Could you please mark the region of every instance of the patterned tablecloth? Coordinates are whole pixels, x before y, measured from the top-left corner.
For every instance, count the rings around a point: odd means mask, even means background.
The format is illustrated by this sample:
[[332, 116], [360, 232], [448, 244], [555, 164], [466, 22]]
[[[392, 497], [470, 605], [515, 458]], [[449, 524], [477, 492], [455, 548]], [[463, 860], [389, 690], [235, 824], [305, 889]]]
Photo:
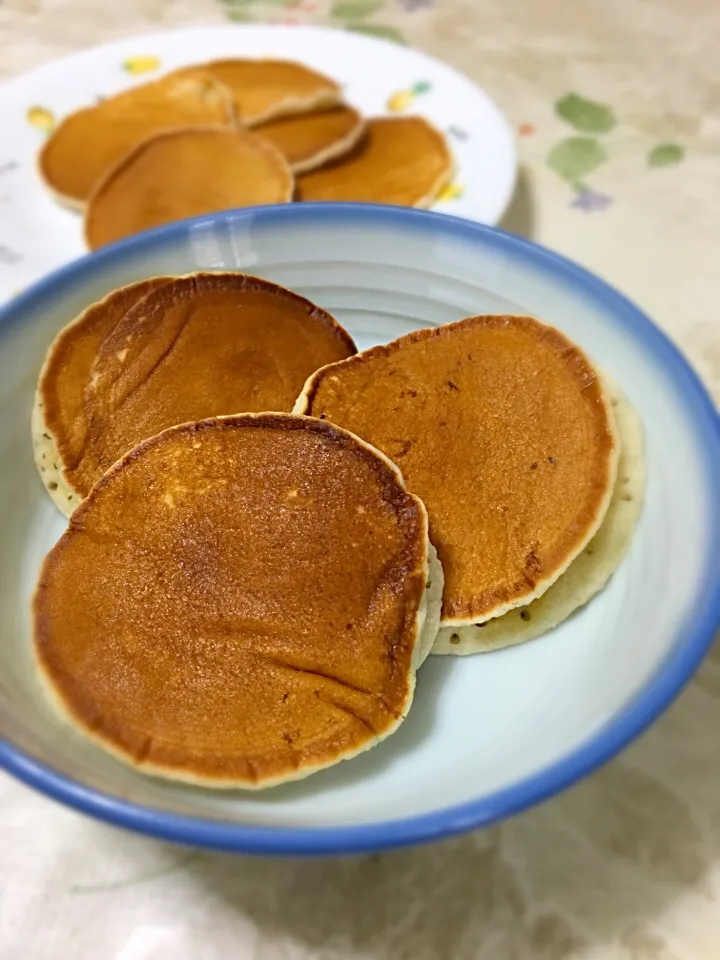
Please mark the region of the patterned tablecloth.
[[[720, 788], [718, 734], [720, 727], [720, 654], [716, 650], [676, 705], [622, 757], [576, 788], [503, 826], [427, 848], [332, 862], [263, 861], [178, 849], [85, 820], [0, 775], [0, 960], [96, 960], [211, 960], [228, 957], [274, 960], [303, 957], [453, 960], [610, 960], [716, 960], [720, 955]], [[454, 64], [479, 82], [504, 108], [517, 132], [522, 168], [518, 189], [503, 226], [557, 249], [596, 271], [640, 303], [679, 343], [720, 398], [720, 111], [718, 79], [719, 4], [703, 0], [273, 0], [0, 0], [0, 74], [11, 75], [70, 51], [121, 36], [183, 24], [252, 20], [328, 24], [408, 42]]]

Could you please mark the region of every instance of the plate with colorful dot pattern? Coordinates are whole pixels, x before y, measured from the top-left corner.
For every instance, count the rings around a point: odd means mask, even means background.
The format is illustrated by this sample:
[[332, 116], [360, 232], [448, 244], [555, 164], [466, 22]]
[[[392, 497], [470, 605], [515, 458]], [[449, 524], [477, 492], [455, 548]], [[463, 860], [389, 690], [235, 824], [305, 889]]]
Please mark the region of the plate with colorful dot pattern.
[[454, 173], [432, 209], [493, 225], [500, 219], [512, 195], [516, 172], [516, 156], [512, 133], [497, 106], [481, 88], [449, 66], [422, 53], [385, 40], [354, 33], [313, 27], [274, 25], [231, 25], [177, 30], [127, 39], [71, 55], [0, 85], [0, 121], [3, 137], [0, 146], [0, 301], [8, 299], [37, 278], [86, 251], [79, 216], [57, 204], [44, 187], [37, 170], [37, 156], [44, 140], [65, 115], [138, 83], [143, 83], [181, 66], [219, 58], [270, 57], [294, 59], [327, 74], [342, 84], [346, 100], [367, 115], [421, 115], [444, 133], [454, 157]]

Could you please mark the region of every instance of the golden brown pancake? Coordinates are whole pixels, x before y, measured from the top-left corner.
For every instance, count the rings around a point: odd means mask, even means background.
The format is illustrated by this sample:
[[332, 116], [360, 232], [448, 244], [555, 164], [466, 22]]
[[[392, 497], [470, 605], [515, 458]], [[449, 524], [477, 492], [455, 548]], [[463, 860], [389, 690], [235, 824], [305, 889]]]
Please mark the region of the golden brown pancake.
[[232, 99], [224, 86], [208, 74], [196, 70], [173, 73], [159, 80], [134, 87], [115, 96], [109, 97], [92, 107], [77, 111], [66, 118], [49, 137], [41, 152], [39, 160], [41, 175], [49, 188], [59, 200], [74, 208], [83, 208], [95, 186], [120, 159], [149, 136], [169, 128], [232, 123], [234, 116]]
[[251, 126], [273, 118], [318, 110], [341, 102], [340, 86], [333, 80], [302, 64], [292, 61], [269, 59], [233, 59], [215, 61], [200, 65], [205, 70], [226, 86], [232, 95], [237, 114], [244, 125]]
[[304, 201], [347, 201], [370, 202], [422, 207], [431, 205], [452, 174], [452, 157], [444, 137], [430, 123], [420, 117], [373, 118], [367, 122], [365, 134], [354, 149], [339, 159], [298, 177], [296, 197]]
[[34, 602], [35, 650], [42, 676], [58, 705], [76, 727], [119, 758], [143, 771], [209, 786], [258, 788], [304, 776], [369, 748], [397, 728], [411, 705], [429, 569], [427, 518], [421, 500], [407, 493], [398, 470], [369, 445], [329, 424], [290, 415], [261, 414], [209, 420], [170, 429], [138, 446], [106, 474], [71, 519], [69, 528], [45, 560]]
[[348, 152], [359, 140], [364, 131], [365, 123], [359, 112], [345, 104], [322, 111], [292, 116], [268, 121], [255, 127], [255, 132], [272, 142], [286, 158], [295, 174], [313, 169]]
[[150, 292], [168, 281], [169, 277], [158, 277], [130, 284], [113, 292], [88, 308], [62, 330], [49, 349], [38, 383], [32, 428], [36, 464], [48, 492], [61, 511], [69, 516], [82, 498], [65, 481], [61, 465], [76, 464], [87, 442], [90, 428], [85, 401], [85, 396], [94, 362], [103, 342], [124, 315]]
[[558, 579], [540, 596], [529, 604], [509, 611], [503, 615], [482, 623], [447, 627], [439, 631], [432, 649], [433, 654], [469, 655], [489, 652], [509, 646], [527, 642], [552, 630], [591, 600], [593, 596], [604, 588], [623, 560], [631, 544], [643, 505], [645, 486], [645, 462], [642, 424], [637, 414], [617, 386], [603, 373], [602, 378], [606, 391], [612, 399], [613, 413], [620, 444], [617, 475], [611, 500], [598, 531]]
[[479, 316], [434, 329], [418, 331], [317, 372], [310, 379], [294, 410], [333, 421], [369, 441], [399, 465], [410, 489], [424, 500], [430, 518], [430, 534], [445, 571], [442, 626], [482, 622], [539, 597], [562, 573], [596, 532], [608, 507], [617, 468], [618, 445], [610, 404], [598, 377], [585, 355], [558, 331], [528, 317]]
[[287, 202], [292, 198], [294, 185], [292, 173], [282, 154], [269, 142], [246, 131], [217, 127], [187, 127], [165, 132], [143, 142], [123, 158], [98, 185], [90, 197], [85, 217], [85, 235], [88, 246], [93, 249], [145, 230], [186, 218], [237, 207]]
[[305, 380], [318, 367], [351, 355], [356, 349], [350, 337], [330, 315], [306, 299], [265, 280], [234, 273], [209, 273], [177, 278], [153, 291], [127, 312], [101, 346], [92, 369], [91, 382], [84, 394], [85, 415], [91, 426], [81, 449], [71, 461], [61, 463], [66, 484], [83, 499], [97, 480], [120, 457], [141, 441], [177, 423], [247, 411], [290, 411]]

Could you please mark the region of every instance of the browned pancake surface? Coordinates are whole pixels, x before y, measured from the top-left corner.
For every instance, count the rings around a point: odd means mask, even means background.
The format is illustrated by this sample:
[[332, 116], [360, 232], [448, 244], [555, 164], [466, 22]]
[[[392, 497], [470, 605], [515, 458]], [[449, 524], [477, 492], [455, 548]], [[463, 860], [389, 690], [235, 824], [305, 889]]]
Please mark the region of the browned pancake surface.
[[165, 277], [157, 277], [131, 284], [113, 292], [86, 310], [71, 324], [64, 329], [53, 343], [39, 381], [37, 402], [41, 405], [44, 429], [51, 435], [62, 463], [70, 467], [77, 463], [88, 440], [89, 426], [85, 401], [85, 392], [90, 381], [91, 371], [102, 343], [126, 313], [149, 293], [169, 280]]
[[427, 530], [423, 505], [405, 491], [397, 471], [366, 445], [328, 424], [288, 415], [262, 415], [185, 425], [148, 440], [106, 475], [72, 517], [69, 528], [45, 560], [34, 603], [35, 645], [42, 672], [75, 724], [127, 760], [143, 769], [218, 786], [252, 786], [300, 776], [359, 751], [393, 730], [409, 706], [414, 682], [413, 655], [426, 576]]
[[223, 85], [209, 75], [197, 70], [174, 73], [154, 82], [138, 86], [106, 99], [94, 106], [76, 112], [67, 117], [50, 136], [40, 155], [40, 170], [45, 181], [58, 198], [76, 206], [84, 205], [96, 185], [119, 160], [146, 138], [167, 128], [230, 123], [233, 118], [232, 100]]
[[84, 496], [107, 468], [137, 443], [172, 425], [211, 416], [267, 410], [290, 411], [306, 378], [318, 367], [349, 356], [356, 350], [351, 339], [329, 314], [306, 299], [269, 282], [240, 274], [216, 273], [180, 277], [156, 289], [126, 314], [103, 344], [92, 371], [92, 389], [86, 393], [87, 416], [92, 427], [79, 459], [65, 474], [71, 486]]
[[312, 169], [347, 152], [357, 143], [364, 131], [364, 121], [358, 111], [346, 105], [341, 105], [322, 111], [296, 115], [268, 121], [255, 127], [255, 132], [272, 142], [285, 157], [295, 173]]
[[100, 183], [90, 197], [85, 220], [85, 233], [88, 246], [93, 249], [145, 230], [185, 218], [237, 207], [285, 202], [291, 199], [293, 191], [292, 173], [282, 154], [266, 140], [246, 132], [229, 128], [194, 128], [188, 127], [166, 132], [143, 142], [124, 158]]
[[559, 332], [528, 317], [486, 316], [415, 333], [319, 372], [306, 387], [307, 402], [296, 407], [345, 427], [379, 448], [400, 467], [410, 490], [422, 497], [428, 510], [431, 540], [438, 550], [445, 574], [442, 622], [482, 620], [528, 600], [551, 584], [592, 535], [605, 512], [613, 484], [617, 450], [611, 411], [596, 374], [583, 354]]
[[338, 103], [341, 99], [339, 85], [333, 80], [302, 64], [292, 61], [269, 59], [234, 59], [215, 61], [200, 66], [227, 87], [233, 98], [236, 111], [242, 122], [247, 125], [254, 125], [270, 118], [306, 112]]
[[372, 202], [423, 207], [431, 204], [452, 173], [452, 158], [443, 136], [424, 119], [416, 117], [402, 118], [374, 118], [367, 122], [365, 134], [354, 149], [340, 158], [316, 170], [300, 175], [297, 180], [297, 199], [307, 201], [347, 201]]

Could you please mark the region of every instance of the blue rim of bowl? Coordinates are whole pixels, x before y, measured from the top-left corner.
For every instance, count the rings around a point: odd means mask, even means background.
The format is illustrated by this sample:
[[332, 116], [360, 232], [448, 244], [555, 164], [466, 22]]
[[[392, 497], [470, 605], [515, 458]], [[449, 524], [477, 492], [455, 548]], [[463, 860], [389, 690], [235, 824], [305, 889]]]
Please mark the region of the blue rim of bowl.
[[[106, 822], [177, 843], [252, 854], [316, 856], [366, 852], [438, 840], [502, 820], [554, 795], [601, 766], [638, 736], [670, 705], [701, 663], [720, 624], [720, 563], [716, 554], [707, 565], [697, 594], [702, 598], [693, 614], [692, 625], [644, 689], [588, 741], [545, 769], [509, 787], [478, 799], [419, 815], [367, 824], [295, 828], [258, 826], [179, 815], [131, 803], [93, 789], [62, 775], [0, 738], [0, 767], [30, 786], [63, 803]], [[720, 490], [720, 417], [696, 374], [674, 344], [630, 300], [577, 264], [529, 241], [488, 226], [434, 212], [365, 204], [301, 204], [230, 211], [176, 223], [122, 241], [61, 268], [13, 300], [0, 313], [0, 327], [65, 282], [93, 272], [109, 262], [180, 237], [196, 226], [253, 222], [265, 224], [307, 220], [310, 226], [329, 219], [357, 218], [436, 230], [506, 251], [579, 290], [613, 314], [617, 323], [632, 333], [668, 376], [694, 425], [695, 435], [710, 489]], [[709, 543], [720, 543], [720, 500], [714, 498], [708, 519]]]

